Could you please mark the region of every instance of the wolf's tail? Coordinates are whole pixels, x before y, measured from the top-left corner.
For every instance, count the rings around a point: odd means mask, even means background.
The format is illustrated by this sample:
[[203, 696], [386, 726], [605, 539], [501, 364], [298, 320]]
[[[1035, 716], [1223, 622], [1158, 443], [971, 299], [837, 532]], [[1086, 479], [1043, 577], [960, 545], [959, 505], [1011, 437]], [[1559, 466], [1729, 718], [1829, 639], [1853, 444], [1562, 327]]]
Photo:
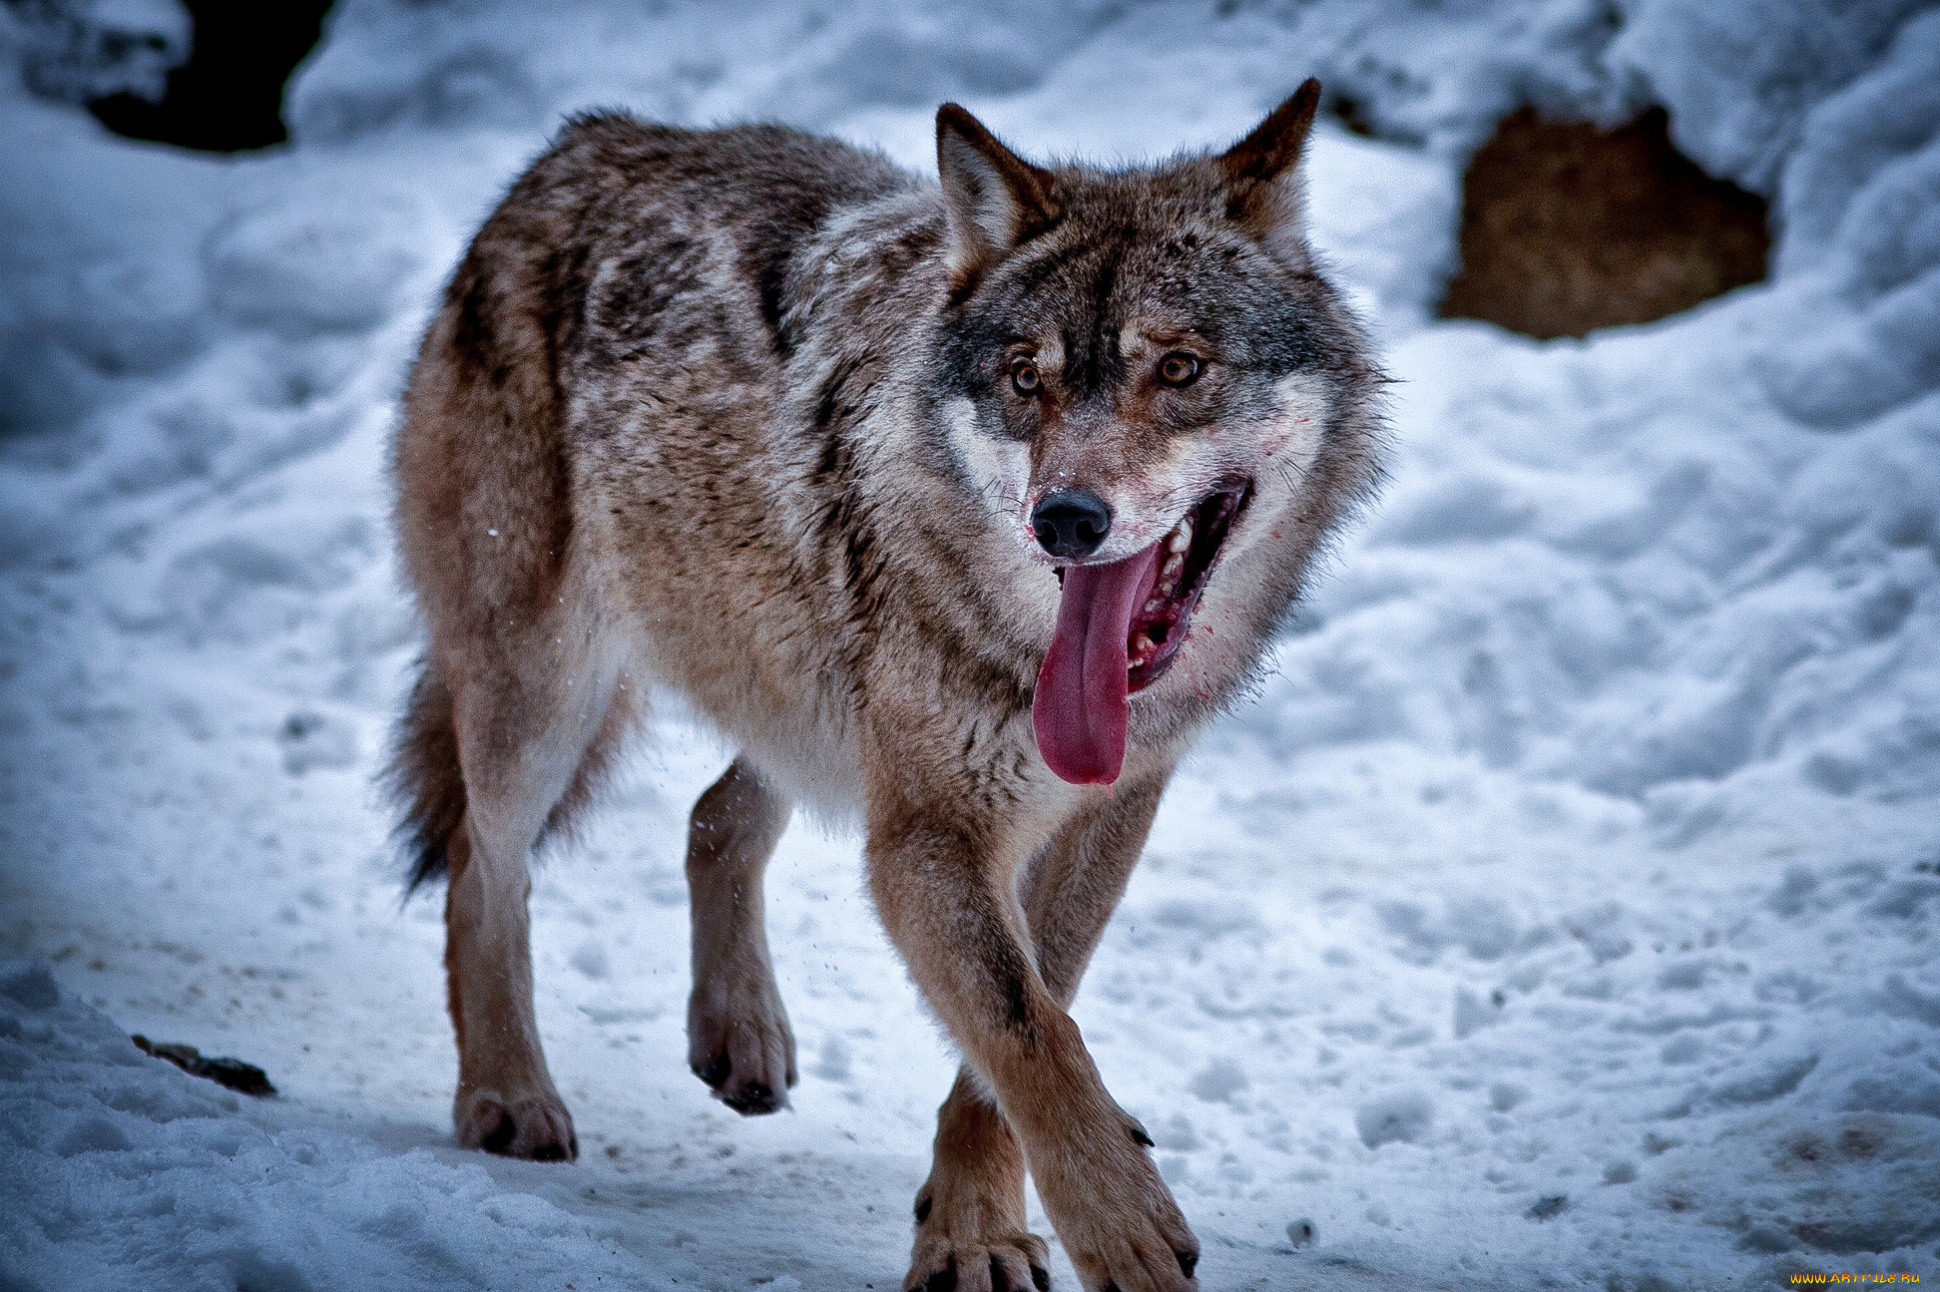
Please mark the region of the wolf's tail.
[[407, 895], [425, 883], [443, 878], [447, 872], [449, 842], [464, 820], [467, 797], [460, 766], [452, 695], [433, 662], [425, 659], [394, 737], [394, 752], [385, 780], [404, 809], [397, 831], [411, 861], [406, 891]]

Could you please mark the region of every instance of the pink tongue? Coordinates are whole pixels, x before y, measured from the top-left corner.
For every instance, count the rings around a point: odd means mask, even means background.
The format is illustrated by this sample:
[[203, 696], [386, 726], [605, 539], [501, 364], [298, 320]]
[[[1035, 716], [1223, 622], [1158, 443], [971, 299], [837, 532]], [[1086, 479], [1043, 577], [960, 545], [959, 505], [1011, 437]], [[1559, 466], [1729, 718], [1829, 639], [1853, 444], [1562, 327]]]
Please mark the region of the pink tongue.
[[1038, 678], [1033, 707], [1033, 726], [1040, 754], [1054, 773], [1071, 784], [1110, 783], [1117, 779], [1123, 764], [1128, 708], [1128, 639], [1133, 612], [1153, 582], [1160, 544], [1116, 562], [1066, 568], [1056, 630]]

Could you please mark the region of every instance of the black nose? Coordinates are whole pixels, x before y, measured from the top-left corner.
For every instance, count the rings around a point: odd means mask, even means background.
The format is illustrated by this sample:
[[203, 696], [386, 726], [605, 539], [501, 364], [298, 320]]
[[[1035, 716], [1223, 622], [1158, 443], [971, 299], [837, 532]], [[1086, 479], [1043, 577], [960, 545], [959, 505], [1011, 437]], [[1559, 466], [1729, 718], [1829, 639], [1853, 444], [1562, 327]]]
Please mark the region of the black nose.
[[1111, 520], [1110, 510], [1099, 496], [1084, 490], [1057, 490], [1046, 494], [1032, 511], [1032, 529], [1041, 546], [1054, 557], [1086, 557], [1097, 550], [1109, 532]]

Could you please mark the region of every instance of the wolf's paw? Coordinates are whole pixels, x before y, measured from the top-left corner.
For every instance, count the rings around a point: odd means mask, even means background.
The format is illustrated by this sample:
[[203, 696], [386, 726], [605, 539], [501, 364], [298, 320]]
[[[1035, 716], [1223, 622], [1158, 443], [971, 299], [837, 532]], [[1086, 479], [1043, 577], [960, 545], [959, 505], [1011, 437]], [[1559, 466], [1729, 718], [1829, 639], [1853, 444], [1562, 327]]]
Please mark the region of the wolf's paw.
[[1133, 1135], [1123, 1140], [1066, 1156], [1062, 1168], [1038, 1175], [1039, 1192], [1066, 1251], [1088, 1292], [1190, 1292], [1198, 1287], [1195, 1277], [1200, 1248], [1171, 1194]]
[[690, 1000], [688, 1022], [690, 1068], [730, 1108], [746, 1116], [774, 1113], [787, 1105], [787, 1090], [797, 1083], [794, 1037], [772, 978], [758, 984], [738, 986], [698, 980]]
[[1027, 1231], [1024, 1203], [1024, 1161], [1015, 1141], [983, 1104], [959, 1099], [961, 1087], [941, 1113], [936, 1162], [915, 1203], [916, 1232], [911, 1267], [903, 1282], [907, 1292], [1043, 1292], [1050, 1287], [1046, 1241]]
[[[1049, 1292], [1048, 1247], [1040, 1237], [1023, 1231], [998, 1235], [968, 1235], [931, 1231], [929, 1223], [919, 1222], [911, 1268], [904, 1281], [905, 1292]], [[928, 1196], [917, 1203], [920, 1213]]]
[[539, 1161], [569, 1161], [577, 1159], [578, 1147], [571, 1116], [558, 1096], [549, 1092], [510, 1096], [489, 1090], [472, 1090], [459, 1093], [453, 1114], [459, 1144], [510, 1157]]

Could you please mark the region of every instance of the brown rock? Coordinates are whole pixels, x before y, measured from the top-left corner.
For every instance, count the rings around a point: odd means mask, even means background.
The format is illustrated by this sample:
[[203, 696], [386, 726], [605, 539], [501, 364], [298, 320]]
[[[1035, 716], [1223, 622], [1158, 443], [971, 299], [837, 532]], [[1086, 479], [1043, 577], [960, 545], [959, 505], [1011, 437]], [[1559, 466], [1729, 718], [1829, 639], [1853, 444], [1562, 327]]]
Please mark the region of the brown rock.
[[1527, 107], [1508, 117], [1472, 160], [1465, 182], [1460, 244], [1463, 269], [1449, 284], [1439, 312], [1443, 317], [1482, 319], [1539, 338], [1582, 335], [1594, 328], [1655, 320], [1765, 277], [1770, 238], [1765, 200], [1726, 181], [1711, 178], [1671, 144], [1665, 110], [1655, 107], [1627, 124], [1607, 131], [1589, 123], [1544, 121]]

